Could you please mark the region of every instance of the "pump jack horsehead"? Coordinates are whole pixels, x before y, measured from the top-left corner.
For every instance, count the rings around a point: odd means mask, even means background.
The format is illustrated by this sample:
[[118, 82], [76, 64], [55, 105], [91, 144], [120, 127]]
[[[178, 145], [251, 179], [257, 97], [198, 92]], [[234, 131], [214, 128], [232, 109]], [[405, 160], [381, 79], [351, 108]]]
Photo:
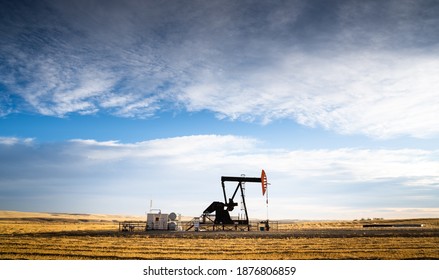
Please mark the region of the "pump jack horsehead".
[[[263, 196], [267, 194], [267, 206], [268, 204], [268, 193], [267, 191], [268, 183], [266, 174], [264, 170], [262, 170], [261, 177], [239, 177], [221, 176], [221, 183], [223, 192], [224, 202], [216, 201], [212, 202], [204, 211], [201, 217], [202, 219], [201, 223], [205, 224], [213, 221], [213, 225], [225, 225], [246, 226], [248, 230], [250, 230], [250, 226], [243, 185], [243, 183], [249, 182], [254, 183], [261, 183]], [[241, 195], [244, 213], [243, 217], [241, 219], [233, 220], [231, 217], [229, 212], [233, 211], [238, 204], [234, 200], [238, 192], [239, 189]], [[225, 182], [237, 182], [237, 185], [234, 191], [232, 196], [228, 198], [226, 192]], [[210, 215], [215, 211], [215, 217], [212, 221], [212, 215]]]

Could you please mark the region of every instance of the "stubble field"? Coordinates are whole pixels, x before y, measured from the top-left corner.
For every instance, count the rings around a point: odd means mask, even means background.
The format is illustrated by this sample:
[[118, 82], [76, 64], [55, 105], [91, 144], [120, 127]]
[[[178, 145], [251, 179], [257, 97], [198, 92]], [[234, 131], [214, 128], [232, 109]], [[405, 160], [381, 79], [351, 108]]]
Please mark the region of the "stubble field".
[[377, 223], [396, 224], [423, 224], [423, 227], [362, 228], [372, 221], [355, 221], [293, 222], [279, 225], [279, 231], [261, 232], [256, 231], [242, 232], [118, 232], [118, 222], [132, 217], [61, 214], [36, 214], [0, 211], [0, 259], [130, 259], [235, 259], [270, 259], [274, 260], [291, 259], [439, 259], [439, 219], [396, 220], [390, 221], [377, 221]]

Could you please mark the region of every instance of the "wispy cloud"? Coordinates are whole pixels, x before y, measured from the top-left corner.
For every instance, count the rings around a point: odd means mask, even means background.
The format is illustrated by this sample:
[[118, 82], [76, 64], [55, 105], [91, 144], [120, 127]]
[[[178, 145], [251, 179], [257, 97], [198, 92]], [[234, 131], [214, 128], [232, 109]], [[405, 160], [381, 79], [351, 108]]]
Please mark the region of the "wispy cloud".
[[[3, 206], [19, 205], [31, 198], [33, 207], [47, 211], [43, 202], [50, 198], [66, 199], [73, 211], [80, 205], [84, 211], [133, 212], [142, 213], [149, 199], [155, 199], [166, 205], [173, 205], [189, 215], [197, 215], [210, 200], [218, 200], [221, 196], [219, 177], [225, 175], [237, 175], [258, 176], [261, 168], [266, 169], [271, 185], [270, 197], [276, 205], [271, 206], [272, 216], [292, 218], [286, 210], [295, 205], [294, 211], [303, 218], [316, 218], [337, 217], [342, 209], [351, 209], [353, 213], [368, 213], [360, 216], [371, 215], [375, 211], [386, 208], [403, 209], [409, 208], [418, 209], [418, 214], [427, 209], [438, 209], [438, 189], [439, 151], [430, 151], [418, 149], [387, 150], [349, 149], [321, 150], [277, 150], [261, 148], [261, 143], [254, 139], [234, 136], [206, 135], [191, 136], [161, 139], [125, 144], [117, 141], [75, 140], [57, 143], [39, 143], [25, 144], [30, 140], [9, 138], [0, 140], [0, 198]], [[252, 211], [263, 217], [263, 201], [260, 197], [260, 189], [248, 186], [247, 190], [249, 199], [253, 199]], [[122, 197], [126, 204], [106, 206], [106, 201], [113, 201], [115, 197]], [[327, 214], [307, 213], [306, 208], [319, 204], [319, 211]], [[91, 201], [95, 197], [99, 197], [100, 204], [85, 204], [80, 201]], [[72, 197], [79, 200], [72, 206]], [[127, 201], [133, 202], [131, 206], [126, 205]], [[330, 213], [335, 208], [340, 210]]]
[[207, 108], [229, 118], [242, 118], [248, 120], [258, 119], [266, 122], [280, 118], [295, 118], [299, 123], [310, 126], [319, 126], [345, 134], [364, 134], [378, 138], [387, 138], [402, 135], [410, 135], [416, 137], [427, 137], [436, 135], [438, 124], [435, 115], [439, 105], [437, 87], [439, 81], [436, 74], [439, 70], [439, 60], [433, 57], [426, 57], [422, 55], [409, 53], [402, 57], [398, 54], [389, 53], [375, 54], [362, 53], [335, 54], [331, 57], [317, 57], [307, 54], [293, 53], [286, 55], [280, 64], [264, 68], [257, 68], [240, 75], [240, 79], [232, 78], [240, 73], [231, 73], [226, 77], [203, 75], [200, 83], [191, 85], [184, 89], [183, 99], [190, 110], [199, 110]]
[[184, 166], [185, 169], [196, 170], [205, 172], [211, 169], [221, 170], [258, 170], [265, 166], [269, 167], [273, 172], [297, 178], [335, 183], [345, 183], [384, 182], [394, 180], [400, 180], [399, 184], [411, 186], [419, 182], [418, 187], [436, 187], [439, 178], [435, 173], [439, 168], [438, 151], [415, 149], [406, 149], [392, 150], [380, 149], [376, 150], [348, 148], [331, 150], [265, 150], [260, 148], [256, 139], [231, 136], [207, 135], [198, 135], [154, 140], [130, 144], [123, 144], [116, 141], [99, 142], [94, 140], [72, 140], [71, 152], [98, 162], [111, 160], [116, 161], [129, 159], [150, 160], [156, 164], [160, 163], [169, 166]]
[[[188, 3], [176, 1], [166, 4], [149, 1], [139, 2], [99, 1], [49, 2], [7, 4], [1, 15], [1, 34], [3, 39], [0, 50], [2, 84], [8, 89], [9, 94], [20, 95], [27, 103], [17, 107], [18, 111], [34, 110], [44, 115], [63, 116], [73, 113], [88, 114], [103, 112], [123, 117], [147, 118], [163, 110], [185, 109], [189, 111], [210, 110], [220, 118], [236, 119], [266, 123], [276, 119], [289, 118], [307, 126], [317, 126], [344, 134], [363, 134], [376, 138], [389, 138], [405, 135], [422, 138], [438, 136], [439, 132], [437, 113], [439, 109], [438, 84], [439, 61], [437, 57], [439, 40], [436, 30], [439, 23], [439, 7], [428, 1], [369, 1], [361, 3], [346, 1], [338, 1], [325, 5], [300, 1], [290, 1], [277, 3], [192, 1]], [[3, 104], [0, 108], [0, 114], [8, 114], [12, 110]]]
[[34, 139], [32, 138], [27, 138], [23, 139], [15, 137], [0, 137], [0, 145], [4, 145], [9, 146], [20, 144], [31, 145], [34, 141]]

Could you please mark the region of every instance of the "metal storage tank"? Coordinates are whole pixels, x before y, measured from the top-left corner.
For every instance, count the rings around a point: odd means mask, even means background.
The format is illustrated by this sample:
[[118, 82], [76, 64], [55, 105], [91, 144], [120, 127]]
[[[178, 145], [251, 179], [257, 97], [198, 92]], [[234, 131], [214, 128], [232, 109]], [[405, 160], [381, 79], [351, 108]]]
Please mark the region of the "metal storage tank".
[[177, 223], [173, 221], [172, 221], [168, 223], [168, 228], [170, 231], [174, 231], [177, 230]]
[[177, 218], [177, 214], [173, 212], [172, 211], [169, 215], [169, 220], [171, 221], [175, 221]]

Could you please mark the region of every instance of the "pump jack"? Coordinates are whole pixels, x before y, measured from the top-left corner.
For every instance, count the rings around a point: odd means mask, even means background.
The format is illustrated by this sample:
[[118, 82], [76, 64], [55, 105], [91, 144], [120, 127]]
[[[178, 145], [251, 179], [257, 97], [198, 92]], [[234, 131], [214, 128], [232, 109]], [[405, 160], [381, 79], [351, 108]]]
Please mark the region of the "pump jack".
[[[205, 224], [211, 222], [213, 222], [215, 229], [215, 225], [220, 225], [227, 226], [234, 225], [236, 229], [238, 225], [246, 226], [248, 230], [250, 230], [250, 226], [247, 208], [245, 200], [245, 196], [243, 187], [243, 183], [248, 182], [257, 183], [261, 183], [262, 187], [262, 194], [264, 195], [267, 189], [268, 184], [266, 175], [264, 170], [262, 170], [261, 177], [238, 177], [222, 176], [221, 179], [222, 191], [223, 189], [224, 202], [216, 201], [212, 202], [203, 212], [201, 219], [201, 224]], [[234, 200], [238, 192], [239, 189], [241, 195], [244, 212], [243, 218], [236, 220], [232, 219], [229, 212], [233, 211], [238, 204]], [[226, 194], [226, 189], [225, 182], [237, 182], [237, 185], [232, 196], [229, 199]], [[210, 215], [215, 211], [215, 217], [212, 221], [212, 215]]]

